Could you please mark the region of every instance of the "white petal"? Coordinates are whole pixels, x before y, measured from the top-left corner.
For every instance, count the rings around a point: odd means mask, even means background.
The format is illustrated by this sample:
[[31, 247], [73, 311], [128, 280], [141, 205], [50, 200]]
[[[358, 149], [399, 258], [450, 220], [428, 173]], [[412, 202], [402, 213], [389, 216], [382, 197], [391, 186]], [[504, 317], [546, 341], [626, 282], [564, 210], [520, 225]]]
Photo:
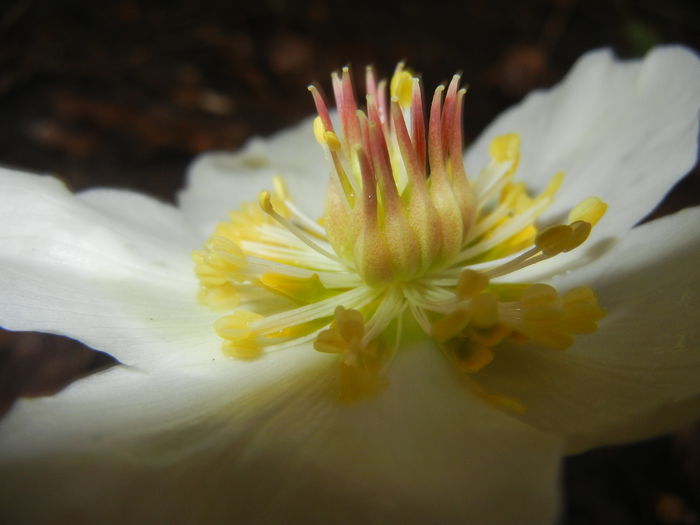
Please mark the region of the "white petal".
[[148, 250], [154, 247], [158, 249], [176, 249], [182, 258], [182, 253], [188, 254], [200, 239], [188, 224], [180, 211], [175, 207], [143, 194], [130, 191], [108, 188], [87, 189], [75, 195], [87, 203], [102, 215], [109, 218], [113, 228], [121, 228], [124, 232], [141, 231], [148, 240], [139, 247], [139, 251]]
[[475, 174], [486, 164], [488, 144], [494, 137], [504, 133], [517, 132], [522, 136], [522, 155], [517, 177], [535, 190], [541, 190], [555, 172], [564, 171], [566, 177], [556, 202], [543, 221], [566, 218], [567, 211], [585, 197], [594, 194], [610, 204], [608, 214], [594, 230], [594, 236], [600, 239], [626, 231], [648, 214], [663, 198], [670, 188], [692, 168], [697, 157], [698, 113], [700, 106], [700, 62], [694, 53], [681, 47], [669, 46], [655, 49], [642, 61], [617, 61], [609, 50], [594, 51], [580, 59], [562, 83], [552, 89], [533, 93], [521, 104], [505, 112], [490, 125], [469, 151], [466, 158], [469, 173]]
[[[471, 398], [435, 350], [426, 346], [403, 350], [392, 369], [391, 386], [377, 398], [357, 405], [341, 405], [328, 396], [336, 361], [330, 356], [316, 354], [311, 361], [327, 363], [309, 373], [285, 379], [285, 366], [292, 377], [298, 370], [294, 363], [309, 347], [283, 352], [274, 374], [267, 374], [256, 393], [231, 382], [230, 404], [223, 407], [217, 398], [212, 399], [215, 411], [197, 410], [197, 381], [189, 381], [181, 391], [174, 382], [168, 389], [147, 387], [146, 408], [170, 396], [188, 404], [190, 421], [179, 421], [155, 435], [134, 425], [123, 427], [125, 435], [99, 433], [96, 439], [79, 426], [60, 436], [64, 442], [73, 436], [77, 445], [32, 454], [32, 446], [13, 440], [18, 452], [0, 442], [4, 473], [14, 480], [9, 488], [0, 492], [1, 507], [18, 523], [36, 521], [50, 524], [56, 516], [73, 515], [105, 523], [121, 523], [137, 517], [150, 523], [439, 523], [540, 524], [552, 522], [557, 512], [557, 478], [560, 443]], [[83, 405], [56, 402], [54, 417], [46, 423], [45, 433], [58, 435], [62, 414], [72, 414]], [[4, 430], [40, 429], [34, 418], [16, 416]], [[120, 408], [118, 401], [101, 395], [94, 406], [104, 412], [92, 415], [104, 421], [112, 407]], [[249, 372], [238, 377], [255, 377], [258, 362], [238, 364]], [[132, 409], [138, 424], [149, 418], [139, 417], [139, 406]], [[205, 383], [199, 388], [211, 391]]]
[[254, 138], [239, 153], [207, 153], [197, 158], [189, 169], [187, 185], [178, 196], [179, 206], [191, 222], [198, 226], [203, 235], [209, 236], [216, 223], [226, 218], [228, 212], [249, 201], [256, 201], [259, 192], [265, 189], [271, 190], [273, 177], [282, 176], [288, 186], [291, 195], [297, 205], [314, 219], [321, 215], [331, 166], [324, 156], [323, 150], [314, 138], [312, 119], [307, 119], [296, 126], [278, 133], [268, 139]]
[[186, 426], [204, 416], [208, 417], [238, 401], [235, 410], [253, 412], [272, 392], [285, 391], [307, 378], [324, 364], [323, 355], [308, 348], [295, 348], [288, 351], [273, 353], [251, 361], [236, 360], [220, 355], [205, 362], [177, 367], [165, 367], [149, 372], [133, 367], [117, 366], [76, 381], [56, 395], [20, 400], [0, 423], [0, 450], [14, 458], [26, 458], [57, 453], [82, 452], [94, 449], [100, 453], [107, 444], [122, 444], [146, 435], [153, 436], [181, 424]]
[[147, 367], [206, 360], [218, 354], [219, 344], [210, 327], [216, 316], [196, 304], [197, 285], [187, 247], [196, 237], [174, 208], [146, 197], [124, 192], [102, 190], [75, 197], [56, 179], [0, 169], [0, 241], [2, 245], [0, 283], [0, 324], [9, 330], [31, 330], [55, 333], [75, 338], [94, 348], [110, 353], [126, 364]]
[[697, 320], [700, 309], [700, 273], [697, 266], [700, 255], [700, 208], [694, 208], [636, 228], [616, 246], [592, 264], [554, 280], [553, 284], [561, 291], [587, 284], [596, 292], [607, 315], [595, 334], [578, 336], [574, 346], [562, 353], [527, 347], [504, 349], [478, 377], [488, 388], [517, 397], [530, 406], [524, 420], [540, 428], [567, 436], [573, 451], [603, 444], [646, 437], [688, 424], [700, 416], [700, 325]]

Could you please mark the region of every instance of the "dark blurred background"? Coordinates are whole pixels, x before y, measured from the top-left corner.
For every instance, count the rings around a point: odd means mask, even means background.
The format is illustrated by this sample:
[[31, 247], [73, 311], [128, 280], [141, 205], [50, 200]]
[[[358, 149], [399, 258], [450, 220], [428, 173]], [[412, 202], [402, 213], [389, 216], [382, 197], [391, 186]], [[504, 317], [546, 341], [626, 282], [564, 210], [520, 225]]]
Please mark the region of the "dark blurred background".
[[[250, 136], [275, 132], [311, 114], [314, 108], [305, 86], [316, 79], [327, 86], [329, 72], [349, 62], [359, 69], [370, 63], [387, 76], [401, 58], [422, 75], [428, 88], [461, 71], [471, 88], [466, 103], [465, 134], [468, 143], [503, 109], [519, 101], [530, 90], [556, 83], [584, 51], [610, 45], [623, 57], [641, 56], [654, 45], [676, 41], [700, 50], [700, 11], [696, 0], [639, 1], [565, 0], [479, 0], [446, 3], [405, 0], [396, 6], [380, 6], [374, 2], [257, 0], [248, 2], [173, 0], [169, 1], [5, 0], [0, 6], [0, 164], [59, 175], [74, 190], [95, 186], [117, 186], [143, 191], [172, 202], [188, 164], [197, 153], [213, 149], [236, 149]], [[671, 436], [631, 445], [600, 450], [569, 459], [565, 470], [566, 496], [564, 524], [700, 524], [700, 428], [695, 426]], [[18, 396], [48, 395], [79, 376], [110, 364], [112, 359], [67, 339], [43, 334], [0, 332], [0, 413], [9, 409]], [[652, 216], [662, 215], [700, 202], [700, 176], [696, 170], [681, 183]]]

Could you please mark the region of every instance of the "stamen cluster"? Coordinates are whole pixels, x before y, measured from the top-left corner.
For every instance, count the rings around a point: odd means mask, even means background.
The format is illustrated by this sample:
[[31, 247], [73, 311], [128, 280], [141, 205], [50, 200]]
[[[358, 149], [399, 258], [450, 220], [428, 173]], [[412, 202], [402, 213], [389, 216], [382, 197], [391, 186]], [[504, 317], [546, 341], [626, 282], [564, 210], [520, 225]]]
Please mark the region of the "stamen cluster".
[[[201, 284], [200, 301], [213, 308], [232, 311], [218, 320], [214, 328], [224, 341], [225, 354], [252, 359], [265, 350], [279, 350], [311, 341], [319, 352], [339, 355], [340, 397], [354, 400], [377, 392], [385, 384], [384, 375], [399, 346], [419, 328], [465, 372], [476, 373], [494, 358], [493, 348], [504, 341], [531, 342], [559, 350], [573, 344], [573, 335], [594, 331], [603, 314], [589, 288], [577, 288], [560, 296], [552, 286], [498, 282], [504, 276], [580, 246], [607, 208], [595, 196], [585, 199], [571, 211], [568, 222], [540, 230], [534, 222], [554, 200], [564, 174], [556, 174], [541, 194], [531, 198], [523, 184], [512, 181], [519, 159], [519, 136], [512, 134], [495, 138], [490, 147], [491, 162], [474, 178], [467, 178], [462, 159], [462, 109], [465, 90], [459, 88], [459, 76], [434, 91], [426, 125], [421, 82], [399, 63], [391, 82], [377, 81], [371, 67], [366, 73], [366, 110], [359, 110], [348, 67], [332, 77], [341, 130], [338, 134], [325, 100], [316, 86], [309, 87], [318, 112], [313, 131], [333, 165], [324, 214], [318, 222], [304, 215], [294, 204], [281, 178], [275, 178], [273, 192], [261, 192], [258, 201], [230, 214], [229, 221], [219, 224], [204, 249], [193, 254]], [[476, 393], [513, 411], [522, 408], [516, 400], [483, 391], [474, 383]]]

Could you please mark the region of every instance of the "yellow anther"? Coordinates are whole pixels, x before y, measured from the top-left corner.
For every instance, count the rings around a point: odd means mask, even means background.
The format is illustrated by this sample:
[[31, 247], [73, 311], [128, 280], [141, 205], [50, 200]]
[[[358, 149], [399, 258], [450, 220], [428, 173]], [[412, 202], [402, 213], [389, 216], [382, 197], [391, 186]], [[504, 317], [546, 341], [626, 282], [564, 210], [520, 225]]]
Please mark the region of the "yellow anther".
[[590, 288], [586, 287], [577, 287], [572, 289], [568, 292], [563, 297], [565, 304], [571, 304], [583, 302], [590, 303], [596, 303], [597, 301], [596, 297], [594, 293]]
[[362, 315], [359, 311], [338, 306], [335, 311], [335, 321], [331, 324], [330, 328], [319, 333], [314, 343], [315, 349], [322, 352], [331, 353], [358, 352], [362, 350], [359, 343], [364, 333], [364, 319]]
[[512, 328], [503, 324], [498, 324], [488, 329], [473, 330], [469, 335], [472, 342], [477, 345], [490, 348], [502, 342], [504, 339], [512, 334]]
[[557, 300], [558, 296], [556, 289], [549, 285], [543, 284], [536, 284], [529, 287], [524, 291], [520, 301], [523, 306], [527, 308], [548, 304], [549, 304]]
[[589, 288], [575, 288], [561, 298], [553, 287], [543, 284], [536, 284], [526, 289], [513, 311], [506, 307], [504, 313], [504, 322], [511, 325], [515, 331], [515, 335], [550, 349], [562, 350], [573, 344], [575, 334], [592, 333], [597, 327], [597, 323], [605, 314], [598, 306], [596, 297]]
[[254, 333], [250, 326], [251, 324], [262, 319], [262, 315], [252, 312], [244, 310], [240, 310], [232, 314], [221, 318], [216, 321], [214, 325], [215, 330], [220, 337], [229, 340], [233, 340], [248, 337]]
[[359, 311], [338, 306], [335, 311], [335, 321], [331, 324], [330, 328], [319, 333], [314, 342], [315, 349], [320, 352], [341, 354], [339, 365], [339, 395], [342, 401], [357, 401], [363, 398], [374, 394], [386, 384], [381, 377], [381, 364], [387, 356], [386, 350], [378, 340], [373, 340], [365, 344], [362, 340], [364, 333], [364, 320], [362, 315]]
[[248, 264], [245, 256], [238, 244], [222, 236], [215, 235], [206, 242], [205, 247], [209, 253], [206, 260], [210, 264], [214, 263], [213, 258], [218, 258], [217, 265], [223, 269], [230, 271], [243, 268]]
[[274, 213], [274, 209], [271, 202], [271, 196], [269, 191], [264, 190], [259, 193], [258, 198], [258, 202], [262, 210], [269, 214]]
[[468, 299], [485, 289], [489, 282], [489, 278], [484, 274], [473, 270], [468, 269], [463, 271], [460, 275], [455, 292], [460, 299]]
[[537, 198], [546, 198], [553, 197], [557, 192], [561, 186], [564, 180], [565, 176], [564, 172], [558, 172], [551, 178], [547, 185], [545, 189]]
[[341, 306], [337, 306], [335, 313], [337, 326], [341, 335], [345, 340], [350, 342], [359, 340], [364, 335], [364, 319], [362, 315], [359, 311], [351, 309], [346, 309]]
[[431, 334], [437, 341], [445, 341], [454, 337], [460, 333], [468, 324], [471, 317], [470, 310], [467, 308], [457, 308], [457, 309], [446, 315], [435, 322], [431, 328]]
[[392, 99], [396, 99], [399, 104], [402, 108], [411, 107], [413, 87], [413, 77], [407, 70], [401, 70], [393, 75], [390, 85], [390, 92]]
[[590, 223], [591, 226], [595, 226], [599, 220], [603, 217], [607, 210], [608, 206], [607, 204], [597, 197], [588, 197], [573, 208], [569, 214], [568, 219], [569, 222], [583, 221]]
[[575, 333], [593, 333], [597, 328], [597, 322], [603, 318], [605, 314], [604, 310], [599, 307], [597, 303], [597, 298], [591, 289], [586, 287], [577, 287], [566, 293], [563, 297], [564, 313], [563, 320], [568, 331]]
[[339, 367], [339, 400], [349, 403], [356, 402], [375, 395], [386, 387], [387, 383], [382, 374], [382, 365], [385, 349], [376, 342], [371, 342], [367, 347], [363, 348], [362, 353], [358, 355], [347, 355], [342, 358]]
[[569, 239], [566, 248], [562, 251], [566, 252], [570, 251], [579, 246], [586, 241], [591, 231], [592, 227], [590, 223], [582, 221], [576, 221], [569, 225], [572, 231], [572, 233]]
[[324, 126], [323, 122], [320, 116], [316, 116], [313, 122], [313, 130], [314, 136], [318, 143], [325, 146], [326, 142], [324, 136], [326, 130]]
[[275, 176], [273, 179], [274, 192], [277, 197], [281, 200], [290, 200], [289, 192], [283, 179], [279, 176]]
[[458, 359], [458, 365], [461, 370], [468, 373], [476, 373], [492, 362], [494, 356], [492, 351], [488, 347], [472, 345], [467, 353]]
[[[205, 262], [195, 264], [195, 272], [200, 281], [201, 285], [205, 287], [217, 287], [225, 284], [229, 281], [226, 273], [215, 267]], [[196, 257], [196, 252], [192, 254]]]
[[328, 146], [330, 150], [335, 152], [340, 150], [341, 146], [341, 142], [337, 136], [333, 131], [325, 131], [323, 134], [324, 143]]
[[214, 234], [205, 244], [205, 248], [210, 251], [225, 251], [239, 256], [244, 257], [243, 253], [239, 246], [234, 242], [224, 236]]
[[505, 186], [500, 195], [499, 200], [502, 203], [507, 203], [513, 211], [521, 211], [532, 205], [532, 200], [528, 194], [524, 183], [520, 182], [518, 183], [509, 183]]
[[225, 355], [241, 359], [252, 359], [258, 357], [261, 353], [262, 349], [255, 337], [238, 338], [234, 341], [225, 340], [222, 345], [222, 352]]
[[215, 311], [229, 310], [236, 307], [240, 301], [240, 297], [233, 285], [227, 284], [215, 287], [207, 287], [202, 280], [203, 285], [200, 289], [197, 296], [198, 302], [209, 307]]
[[[222, 247], [218, 246], [210, 247], [214, 238], [207, 243], [206, 251], [196, 251], [192, 252], [192, 257], [195, 263], [195, 271], [205, 286], [215, 286], [224, 284], [230, 281], [232, 274], [245, 267], [247, 262], [242, 253], [236, 250], [237, 246], [231, 242], [231, 247], [227, 246]], [[223, 239], [222, 244], [227, 240]]]
[[498, 301], [493, 295], [484, 293], [476, 296], [470, 303], [469, 308], [471, 316], [470, 325], [478, 329], [490, 329], [497, 325], [499, 321], [498, 306]]
[[224, 339], [222, 350], [226, 355], [242, 358], [252, 358], [256, 357], [260, 354], [261, 350], [257, 335], [250, 327], [252, 323], [263, 318], [261, 315], [251, 312], [243, 310], [239, 311], [231, 315], [223, 317], [216, 321], [214, 328], [218, 335]]
[[298, 302], [305, 304], [311, 303], [322, 299], [326, 297], [328, 291], [321, 282], [317, 274], [313, 274], [311, 277], [305, 278], [294, 277], [286, 275], [269, 272], [260, 276], [260, 283], [266, 288], [278, 294]]
[[501, 162], [514, 161], [518, 159], [520, 147], [520, 138], [518, 134], [513, 133], [499, 136], [492, 140], [489, 146], [489, 155], [497, 162]]
[[277, 176], [273, 178], [274, 190], [271, 195], [271, 202], [273, 209], [282, 216], [288, 218], [293, 215], [287, 203], [291, 200], [285, 184], [281, 177]]
[[314, 341], [314, 346], [315, 350], [325, 353], [335, 353], [339, 354], [345, 352], [348, 348], [348, 343], [341, 335], [338, 330], [333, 328], [320, 332]]
[[556, 225], [545, 229], [538, 235], [535, 241], [536, 246], [547, 256], [552, 256], [566, 250], [569, 245], [570, 240], [573, 234], [573, 229], [567, 225]]

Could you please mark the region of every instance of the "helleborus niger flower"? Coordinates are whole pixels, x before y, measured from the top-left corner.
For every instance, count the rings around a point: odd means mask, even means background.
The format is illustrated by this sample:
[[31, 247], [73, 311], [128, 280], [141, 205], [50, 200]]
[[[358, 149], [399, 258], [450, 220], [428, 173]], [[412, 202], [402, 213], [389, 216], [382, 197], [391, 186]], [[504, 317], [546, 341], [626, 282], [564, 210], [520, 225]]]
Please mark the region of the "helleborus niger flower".
[[401, 65], [387, 84], [367, 71], [365, 105], [353, 88], [347, 70], [332, 77], [337, 115], [317, 87], [309, 88], [319, 116], [267, 140], [254, 140], [242, 152], [205, 155], [194, 164], [177, 208], [129, 191], [98, 189], [72, 195], [58, 180], [9, 170], [0, 171], [2, 259], [0, 321], [8, 329], [45, 331], [73, 337], [115, 356], [123, 364], [78, 381], [54, 397], [20, 401], [0, 424], [1, 512], [13, 523], [391, 523], [549, 523], [558, 513], [558, 466], [562, 454], [657, 434], [691, 421], [700, 414], [699, 284], [700, 208], [636, 226], [695, 162], [697, 152], [700, 61], [687, 49], [668, 47], [655, 50], [642, 61], [619, 62], [606, 50], [584, 56], [560, 86], [534, 94], [496, 120], [462, 158], [461, 120], [464, 95], [458, 76], [431, 96], [417, 78]]

